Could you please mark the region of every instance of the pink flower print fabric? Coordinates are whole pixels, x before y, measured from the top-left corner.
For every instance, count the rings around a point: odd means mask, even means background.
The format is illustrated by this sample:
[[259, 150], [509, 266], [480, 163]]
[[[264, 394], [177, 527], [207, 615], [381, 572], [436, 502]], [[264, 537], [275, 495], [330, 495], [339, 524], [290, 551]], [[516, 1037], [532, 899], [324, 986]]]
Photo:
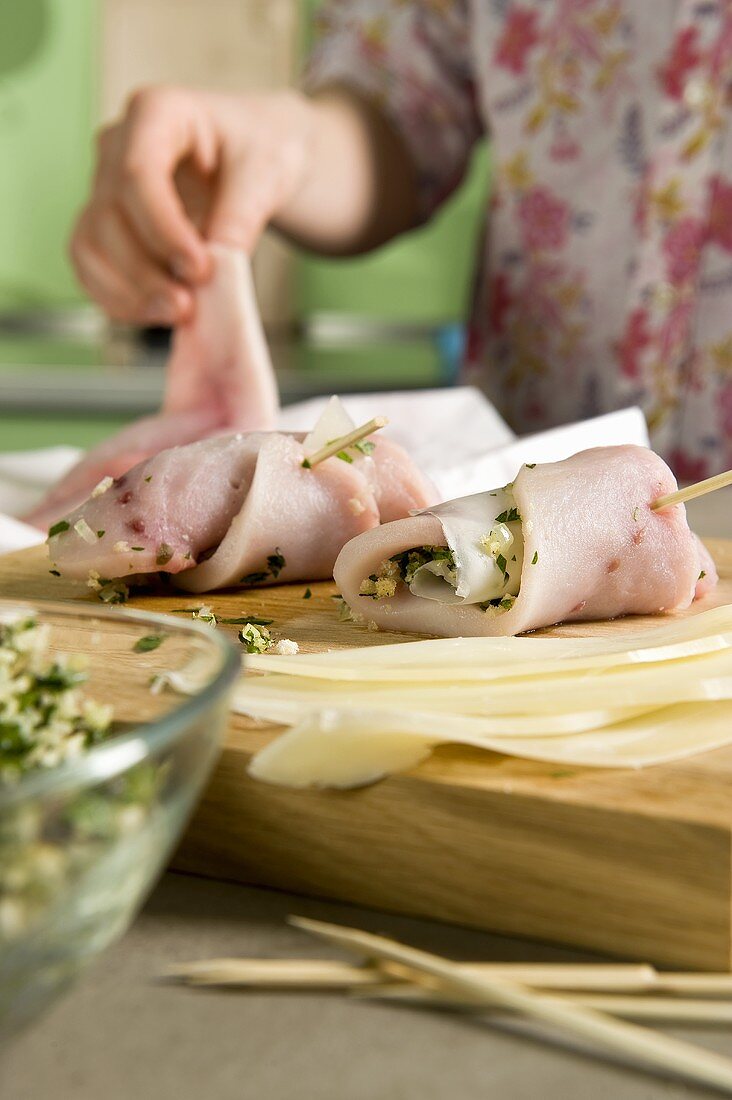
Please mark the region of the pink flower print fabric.
[[319, 39], [307, 73], [311, 88], [342, 83], [379, 103], [401, 135], [417, 169], [422, 216], [427, 218], [458, 183], [481, 134], [490, 139], [495, 170], [475, 284], [465, 375], [482, 386], [517, 431], [530, 432], [638, 402], [646, 412], [654, 444], [683, 477], [702, 477], [732, 465], [732, 22], [731, 0], [342, 0], [332, 0], [321, 10]]

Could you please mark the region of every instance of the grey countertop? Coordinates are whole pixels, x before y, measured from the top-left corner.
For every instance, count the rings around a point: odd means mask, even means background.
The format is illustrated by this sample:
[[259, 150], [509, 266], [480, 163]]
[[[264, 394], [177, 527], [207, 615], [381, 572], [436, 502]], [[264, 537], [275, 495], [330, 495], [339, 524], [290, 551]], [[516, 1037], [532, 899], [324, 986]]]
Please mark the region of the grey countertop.
[[[543, 1043], [515, 1028], [444, 1012], [348, 1001], [343, 995], [196, 991], [159, 982], [155, 977], [170, 963], [217, 956], [320, 957], [329, 952], [306, 935], [285, 925], [285, 917], [293, 912], [335, 920], [378, 931], [457, 958], [512, 961], [582, 959], [588, 956], [552, 947], [236, 885], [171, 874], [165, 875], [128, 934], [104, 955], [72, 992], [12, 1043], [0, 1062], [0, 1093], [8, 1100], [185, 1100], [409, 1100], [538, 1100], [655, 1100], [710, 1095], [681, 1082], [659, 1079], [574, 1051]], [[701, 534], [732, 536], [732, 490], [728, 490], [691, 505], [692, 520]], [[674, 1032], [732, 1056], [732, 1033], [707, 1028]]]
[[[284, 918], [293, 912], [356, 925], [458, 958], [553, 961], [588, 957], [554, 948], [262, 890], [170, 874], [165, 876], [127, 936], [107, 953], [73, 992], [13, 1043], [0, 1066], [3, 1096], [9, 1100], [220, 1100], [535, 1100], [667, 1100], [708, 1095], [677, 1081], [660, 1080], [584, 1054], [548, 1045], [508, 1028], [453, 1013], [349, 1001], [341, 994], [265, 994], [187, 989], [155, 980], [169, 963], [226, 955], [321, 957], [332, 953], [308, 936], [287, 926]], [[732, 1054], [732, 1036], [722, 1031], [675, 1031], [711, 1048]]]

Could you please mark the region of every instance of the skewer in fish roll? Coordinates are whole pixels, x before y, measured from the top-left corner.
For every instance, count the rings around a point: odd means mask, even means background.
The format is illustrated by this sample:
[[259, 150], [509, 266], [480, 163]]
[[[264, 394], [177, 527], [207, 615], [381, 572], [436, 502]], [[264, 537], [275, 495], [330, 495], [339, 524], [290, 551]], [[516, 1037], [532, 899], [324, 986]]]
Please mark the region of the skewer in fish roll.
[[606, 619], [628, 614], [653, 614], [685, 608], [716, 584], [717, 575], [709, 554], [689, 528], [683, 503], [655, 512], [653, 502], [678, 488], [672, 473], [660, 457], [646, 448], [631, 445], [589, 449], [560, 462], [523, 466], [512, 483], [500, 489], [454, 500], [356, 536], [340, 553], [334, 569], [335, 580], [352, 611], [384, 629], [444, 636], [511, 636], [565, 621]]

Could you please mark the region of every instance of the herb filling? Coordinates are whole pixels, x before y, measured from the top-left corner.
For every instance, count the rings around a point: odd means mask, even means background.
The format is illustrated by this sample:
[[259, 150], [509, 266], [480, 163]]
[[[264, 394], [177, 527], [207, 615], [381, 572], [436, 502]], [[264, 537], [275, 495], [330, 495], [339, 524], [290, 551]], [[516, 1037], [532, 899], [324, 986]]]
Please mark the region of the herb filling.
[[253, 623], [249, 623], [239, 631], [239, 639], [244, 646], [247, 653], [256, 654], [266, 653], [273, 645], [273, 640], [269, 631], [266, 627], [261, 627], [257, 626]]
[[382, 562], [377, 572], [371, 575], [361, 583], [359, 595], [376, 599], [389, 598], [395, 596], [398, 583], [403, 582], [408, 586], [412, 583], [418, 570], [431, 562], [443, 562], [443, 574], [449, 582], [455, 584], [457, 580], [454, 556], [452, 550], [443, 546], [425, 546], [400, 553]]
[[414, 596], [447, 604], [463, 603], [481, 608], [505, 611], [512, 607], [518, 594], [523, 562], [522, 516], [505, 489], [504, 500], [508, 495], [508, 502], [492, 521], [489, 529], [481, 531], [480, 514], [467, 512], [465, 523], [451, 529], [445, 526], [445, 535], [454, 546], [427, 545], [408, 549], [383, 561], [377, 570], [362, 581], [358, 595], [376, 600], [393, 598], [398, 592], [399, 585], [406, 585]]
[[25, 772], [40, 767], [51, 767], [79, 754], [108, 735], [112, 717], [112, 706], [99, 704], [85, 697], [79, 688], [88, 679], [83, 659], [75, 656], [60, 656], [52, 660], [48, 654], [49, 630], [30, 617], [0, 624], [0, 780], [12, 781]]

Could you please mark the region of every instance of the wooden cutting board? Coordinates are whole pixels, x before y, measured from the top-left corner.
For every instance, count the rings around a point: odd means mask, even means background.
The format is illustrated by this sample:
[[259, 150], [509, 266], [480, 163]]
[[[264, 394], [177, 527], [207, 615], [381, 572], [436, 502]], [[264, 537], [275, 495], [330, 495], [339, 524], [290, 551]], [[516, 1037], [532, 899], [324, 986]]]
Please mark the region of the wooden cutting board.
[[[231, 721], [220, 762], [174, 861], [175, 868], [210, 876], [277, 887], [496, 931], [553, 941], [680, 967], [732, 970], [732, 747], [640, 771], [555, 767], [458, 747], [444, 747], [411, 772], [361, 790], [346, 792], [290, 791], [255, 782], [246, 773], [249, 757], [278, 731], [276, 727], [260, 728], [235, 715]], [[312, 584], [312, 598], [304, 600], [305, 584], [207, 596], [218, 616], [261, 615], [272, 619], [275, 635], [296, 640], [304, 651], [381, 644], [410, 636], [369, 632], [364, 626], [338, 622], [330, 584]], [[93, 600], [86, 590], [50, 576], [44, 550], [38, 549], [0, 557], [0, 597]], [[659, 624], [657, 617], [560, 627], [545, 633], [556, 635], [634, 634]], [[720, 571], [721, 585], [696, 610], [732, 601], [732, 541], [709, 541]], [[130, 605], [160, 611], [198, 605], [200, 599], [175, 595], [135, 597]]]

